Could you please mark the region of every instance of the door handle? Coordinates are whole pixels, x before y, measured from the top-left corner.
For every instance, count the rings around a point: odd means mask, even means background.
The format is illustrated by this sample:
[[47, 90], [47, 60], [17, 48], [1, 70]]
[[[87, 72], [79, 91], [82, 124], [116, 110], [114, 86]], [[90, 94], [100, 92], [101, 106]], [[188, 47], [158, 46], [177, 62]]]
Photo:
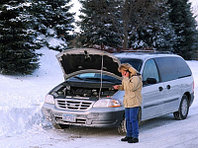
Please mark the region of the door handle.
[[169, 85], [167, 85], [166, 88], [169, 89], [172, 87]]
[[163, 87], [159, 87], [159, 91], [162, 91], [163, 89]]

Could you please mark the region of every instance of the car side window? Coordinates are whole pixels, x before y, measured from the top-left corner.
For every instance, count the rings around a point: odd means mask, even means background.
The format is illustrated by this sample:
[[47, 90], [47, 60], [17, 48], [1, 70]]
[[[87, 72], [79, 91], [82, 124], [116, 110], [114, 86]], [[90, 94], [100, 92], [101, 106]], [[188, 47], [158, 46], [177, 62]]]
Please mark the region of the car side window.
[[159, 75], [157, 67], [154, 60], [153, 59], [149, 59], [151, 60], [148, 60], [145, 64], [143, 72], [143, 82], [145, 85], [149, 83], [147, 83], [148, 79], [154, 79], [157, 81], [154, 83], [158, 83], [159, 81]]
[[192, 74], [192, 73], [190, 69], [186, 63], [182, 58], [176, 57], [163, 57], [159, 58], [155, 58], [155, 62], [156, 62], [159, 68], [159, 72], [161, 77], [161, 81], [164, 82], [165, 82], [189, 76], [193, 75]]

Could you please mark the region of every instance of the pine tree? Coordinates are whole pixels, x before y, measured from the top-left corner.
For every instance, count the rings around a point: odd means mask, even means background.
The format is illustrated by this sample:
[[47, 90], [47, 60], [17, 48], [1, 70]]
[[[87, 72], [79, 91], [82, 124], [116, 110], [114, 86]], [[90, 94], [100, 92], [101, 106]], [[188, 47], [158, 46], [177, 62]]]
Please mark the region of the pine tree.
[[191, 9], [191, 3], [188, 2], [188, 0], [169, 0], [168, 3], [169, 3], [171, 7], [171, 11], [169, 15], [169, 17], [171, 21], [173, 24], [174, 30], [178, 37], [174, 45], [174, 52], [180, 55], [184, 58], [186, 59], [190, 59], [194, 56], [194, 52], [197, 51], [198, 51], [198, 32], [196, 29], [196, 23], [195, 19], [192, 14]]
[[164, 26], [156, 25], [155, 27], [155, 24], [151, 26], [147, 26], [138, 28], [134, 35], [130, 37], [129, 44], [129, 48], [138, 49], [138, 48], [149, 49], [153, 49], [157, 51], [168, 51], [173, 52], [174, 48], [173, 47], [176, 36], [173, 29], [172, 30], [172, 26], [168, 24], [163, 24], [167, 26]]
[[[150, 6], [152, 4], [152, 8], [145, 10], [144, 14], [145, 13], [151, 13], [143, 20], [142, 24], [141, 21], [134, 23], [131, 24], [132, 31], [130, 32], [133, 32], [129, 34], [131, 38], [130, 37], [129, 47], [132, 48], [152, 48], [156, 50], [165, 51], [172, 51], [174, 50], [173, 46], [174, 42], [177, 37], [168, 16], [169, 12], [169, 7], [165, 1], [163, 3], [161, 2], [155, 3], [156, 6], [153, 6], [154, 4], [150, 2]], [[155, 11], [158, 11], [158, 14], [155, 16]], [[136, 14], [141, 13], [140, 11]], [[149, 18], [152, 17], [152, 19]], [[137, 17], [139, 16], [134, 16]]]
[[38, 55], [40, 54], [35, 53], [35, 49], [37, 48], [36, 44], [34, 44], [34, 36], [35, 32], [31, 28], [31, 15], [29, 15], [25, 9], [29, 7], [30, 3], [28, 3], [23, 0], [13, 1], [15, 0], [1, 0], [0, 9], [0, 73], [5, 74], [31, 74], [38, 66]]
[[121, 15], [121, 11], [120, 7], [121, 7], [123, 1], [121, 0], [84, 0], [80, 0], [82, 7], [81, 11], [82, 15], [80, 15], [81, 20], [79, 23], [81, 30], [81, 41], [83, 45], [84, 46], [89, 47], [93, 47], [94, 45], [98, 45], [101, 47], [99, 48], [110, 47], [117, 48], [121, 46], [122, 40], [122, 28]]
[[74, 20], [74, 13], [72, 13], [69, 11], [72, 6], [71, 3], [70, 5], [71, 0], [32, 0], [33, 6], [31, 11], [34, 15], [36, 18], [35, 23], [35, 27], [39, 32], [43, 34], [47, 37], [53, 37], [58, 38], [63, 40], [66, 44], [63, 45], [63, 48], [59, 47], [58, 46], [56, 50], [62, 50], [66, 47], [68, 46], [70, 40], [73, 39], [73, 35], [72, 34], [74, 30], [74, 24], [73, 26]]
[[123, 48], [153, 48], [157, 50], [173, 50], [173, 40], [175, 37], [174, 31], [169, 20], [168, 19], [168, 15], [166, 3], [166, 0], [149, 0], [151, 1], [143, 0], [137, 0], [139, 1], [131, 0], [126, 0], [123, 9], [124, 34], [124, 39]]

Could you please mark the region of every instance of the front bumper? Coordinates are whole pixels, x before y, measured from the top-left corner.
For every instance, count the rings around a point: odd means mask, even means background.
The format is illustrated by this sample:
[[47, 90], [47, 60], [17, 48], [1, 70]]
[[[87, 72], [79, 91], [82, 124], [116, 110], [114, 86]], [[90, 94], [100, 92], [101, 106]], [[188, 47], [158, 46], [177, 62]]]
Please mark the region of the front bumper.
[[[45, 103], [42, 108], [42, 112], [46, 118], [47, 119], [53, 123], [56, 124], [72, 125], [77, 126], [96, 127], [112, 127], [119, 126], [124, 116], [124, 109], [123, 107], [111, 108], [91, 108], [90, 110], [86, 111], [70, 111], [56, 108], [55, 105], [47, 104]], [[73, 115], [71, 116], [75, 117], [75, 121], [71, 121], [73, 122], [63, 119], [64, 114], [65, 115]]]

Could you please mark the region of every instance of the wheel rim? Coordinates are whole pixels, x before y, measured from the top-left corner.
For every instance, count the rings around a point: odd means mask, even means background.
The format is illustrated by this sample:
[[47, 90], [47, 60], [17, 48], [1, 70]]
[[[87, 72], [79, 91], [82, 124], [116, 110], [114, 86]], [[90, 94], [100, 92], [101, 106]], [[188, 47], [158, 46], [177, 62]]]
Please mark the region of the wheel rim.
[[186, 115], [188, 111], [188, 104], [187, 99], [184, 99], [181, 106], [181, 112], [183, 116], [187, 116]]

